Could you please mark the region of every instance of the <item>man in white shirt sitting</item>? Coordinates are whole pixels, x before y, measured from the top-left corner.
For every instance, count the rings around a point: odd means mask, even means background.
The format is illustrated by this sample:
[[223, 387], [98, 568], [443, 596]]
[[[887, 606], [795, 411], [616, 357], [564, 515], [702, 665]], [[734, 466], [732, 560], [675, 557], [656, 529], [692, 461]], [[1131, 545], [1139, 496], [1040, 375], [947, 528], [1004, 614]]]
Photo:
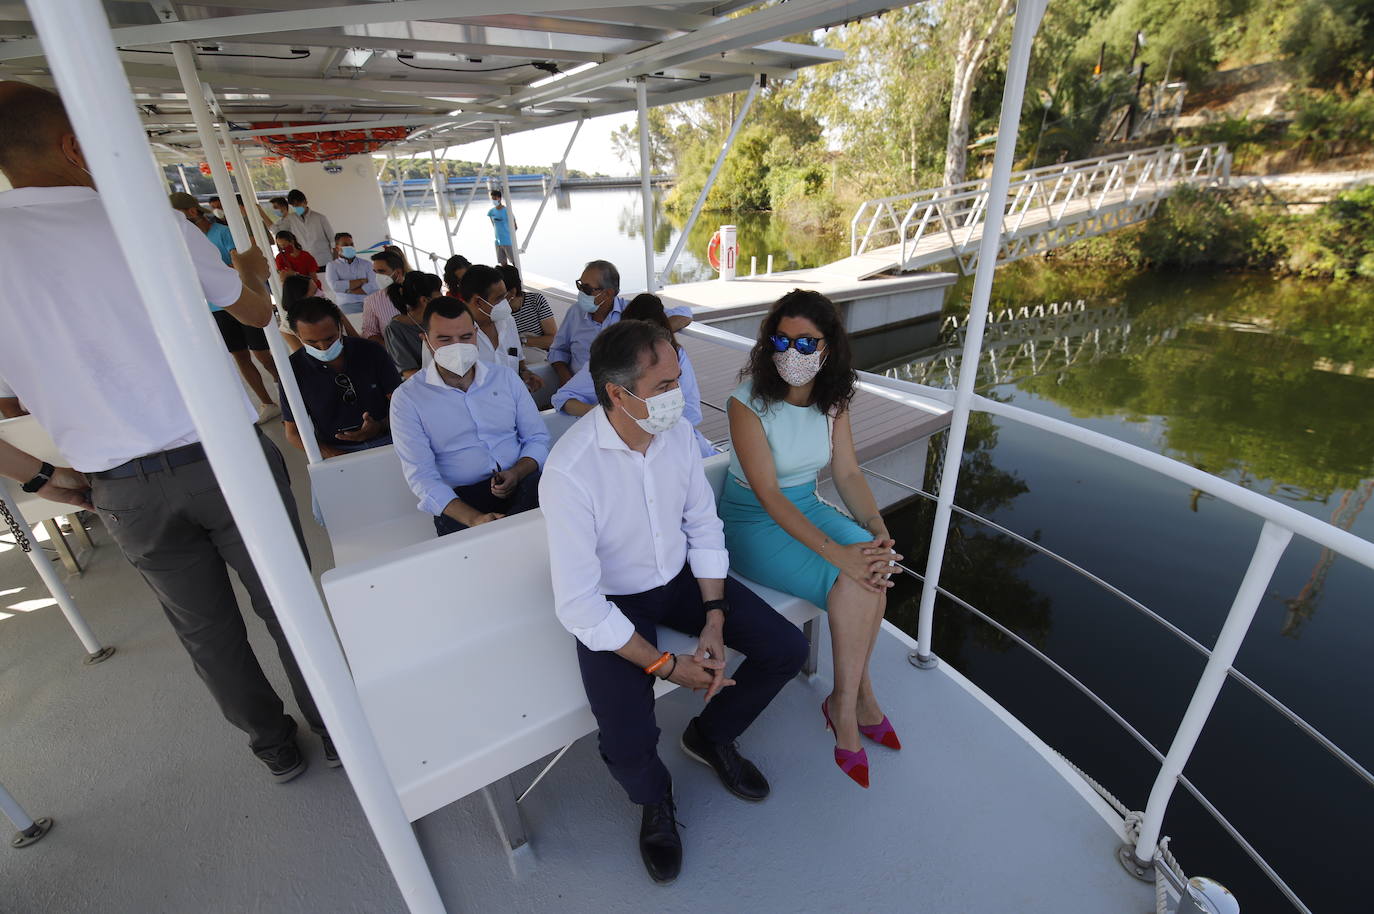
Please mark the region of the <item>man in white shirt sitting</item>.
[[[768, 796], [769, 784], [756, 767], [739, 753], [734, 742], [804, 663], [808, 646], [800, 631], [727, 573], [729, 562], [722, 529], [691, 426], [681, 419], [680, 367], [667, 331], [645, 321], [622, 321], [604, 330], [591, 345], [590, 365], [600, 407], [580, 419], [557, 443], [546, 462], [539, 494], [546, 521], [556, 613], [564, 626], [575, 635], [583, 683], [598, 726], [601, 755], [632, 801], [643, 806], [639, 848], [647, 870], [656, 883], [670, 883], [680, 872], [682, 853], [670, 775], [657, 753], [658, 731], [654, 715], [654, 676], [706, 692], [706, 709], [689, 724], [680, 741], [688, 756], [711, 767], [734, 795], [756, 802]], [[656, 649], [656, 627], [661, 624], [700, 637], [695, 653], [672, 655]], [[732, 680], [724, 676], [726, 642], [747, 656]]]
[[479, 332], [468, 308], [456, 299], [440, 296], [428, 304], [422, 325], [429, 345], [433, 347], [433, 361], [394, 390], [390, 407], [392, 438], [408, 484], [420, 500], [418, 508], [435, 516], [436, 533], [441, 536], [537, 507], [539, 471], [549, 452], [549, 434], [529, 393], [516, 374], [505, 366], [479, 361], [476, 337]]
[[334, 247], [335, 258], [328, 263], [326, 270], [328, 284], [336, 302], [345, 314], [362, 314], [366, 296], [378, 290], [376, 278], [371, 261], [358, 257], [351, 234], [346, 232], [335, 234]]

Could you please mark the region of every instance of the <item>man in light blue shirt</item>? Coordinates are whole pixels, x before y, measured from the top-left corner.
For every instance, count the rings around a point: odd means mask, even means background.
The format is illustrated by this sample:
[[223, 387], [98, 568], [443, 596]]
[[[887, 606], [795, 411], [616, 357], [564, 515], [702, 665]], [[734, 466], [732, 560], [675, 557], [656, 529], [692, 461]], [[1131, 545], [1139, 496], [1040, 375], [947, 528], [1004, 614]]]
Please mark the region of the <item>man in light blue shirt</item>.
[[[620, 277], [617, 268], [607, 260], [596, 260], [588, 263], [575, 284], [578, 292], [577, 302], [568, 310], [548, 352], [547, 360], [559, 378], [560, 385], [565, 384], [588, 363], [591, 343], [603, 329], [619, 321], [627, 301], [619, 295]], [[692, 322], [692, 311], [687, 305], [666, 308], [672, 333], [679, 332]]]
[[334, 236], [335, 259], [330, 261], [326, 270], [327, 280], [336, 302], [345, 314], [362, 314], [367, 295], [378, 290], [373, 268], [370, 260], [359, 258], [350, 233], [340, 232]]
[[418, 508], [435, 516], [436, 533], [440, 536], [537, 507], [539, 472], [549, 452], [550, 436], [526, 387], [512, 369], [477, 360], [476, 324], [466, 304], [443, 296], [428, 304], [423, 322], [428, 344], [434, 348], [432, 364], [408, 378], [393, 394], [390, 410], [392, 437], [409, 486], [420, 500]]

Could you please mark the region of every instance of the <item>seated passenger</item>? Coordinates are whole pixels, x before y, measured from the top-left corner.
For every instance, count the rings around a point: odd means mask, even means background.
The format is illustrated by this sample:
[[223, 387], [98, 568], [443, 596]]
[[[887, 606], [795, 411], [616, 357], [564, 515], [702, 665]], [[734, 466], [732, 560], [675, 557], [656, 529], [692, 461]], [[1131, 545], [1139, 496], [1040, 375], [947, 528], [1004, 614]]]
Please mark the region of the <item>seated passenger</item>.
[[[601, 330], [618, 321], [627, 301], [620, 297], [620, 278], [617, 268], [607, 260], [589, 262], [575, 284], [578, 292], [576, 304], [568, 310], [548, 352], [548, 361], [563, 385], [577, 372], [586, 365], [591, 344]], [[672, 331], [678, 332], [691, 323], [692, 314], [689, 306], [666, 308]]]
[[538, 479], [549, 449], [549, 434], [527, 389], [511, 369], [477, 359], [477, 326], [467, 306], [457, 299], [440, 297], [428, 302], [423, 323], [432, 358], [430, 365], [404, 382], [394, 396], [391, 413], [394, 442], [408, 484], [420, 500], [418, 508], [435, 516], [436, 534], [441, 536], [538, 507]]
[[[868, 762], [859, 735], [894, 749], [902, 748], [873, 691], [867, 664], [884, 615], [893, 562], [900, 559], [856, 457], [848, 407], [856, 386], [848, 339], [834, 305], [820, 293], [798, 289], [780, 298], [764, 320], [741, 382], [727, 402], [733, 453], [719, 507], [733, 571], [753, 581], [806, 599], [828, 611], [835, 672], [834, 688], [820, 709], [835, 736], [834, 759], [842, 771], [862, 787], [868, 788]], [[828, 464], [838, 492], [855, 521], [821, 500], [816, 493], [817, 473]]]
[[[295, 302], [288, 311], [288, 323], [302, 345], [289, 359], [323, 457], [327, 458], [391, 443], [389, 424], [389, 401], [402, 380], [383, 348], [370, 341], [344, 333], [344, 318], [335, 304], [322, 297], [310, 297]], [[294, 445], [304, 451], [304, 445], [284, 392], [280, 392], [286, 437]]]
[[453, 255], [445, 263], [443, 274], [446, 295], [450, 297], [459, 298], [459, 284], [465, 272], [471, 265], [470, 261], [462, 255]]
[[384, 327], [396, 313], [396, 309], [387, 293], [390, 286], [402, 283], [407, 272], [404, 259], [395, 249], [383, 249], [371, 255], [370, 260], [377, 289], [365, 297], [361, 325], [361, 335], [380, 344], [384, 344]]
[[519, 271], [514, 265], [504, 265], [497, 268], [503, 277], [507, 292], [507, 301], [512, 310], [522, 345], [547, 351], [551, 346], [557, 330], [557, 324], [547, 300], [540, 292], [523, 288]]
[[[688, 724], [679, 742], [688, 757], [711, 767], [728, 791], [745, 800], [764, 800], [771, 788], [762, 773], [738, 751], [735, 742], [803, 664], [809, 650], [800, 631], [739, 582], [726, 577], [729, 560], [711, 490], [689, 426], [683, 422], [677, 359], [667, 330], [645, 321], [623, 321], [599, 336], [590, 349], [591, 370], [600, 407], [574, 424], [553, 447], [541, 485], [556, 615], [574, 636], [584, 689], [599, 728], [599, 750], [612, 774], [642, 811], [639, 844], [646, 870], [657, 883], [672, 882], [680, 871], [682, 853], [671, 776], [659, 756], [654, 696], [655, 677], [706, 693], [704, 710]], [[695, 652], [673, 655], [655, 647], [659, 624], [699, 638]], [[747, 657], [730, 679], [724, 673], [727, 643]]]
[[478, 325], [477, 342], [480, 360], [506, 366], [517, 373], [532, 394], [542, 387], [543, 380], [526, 368], [523, 351], [510, 306], [506, 301], [506, 289], [500, 273], [496, 268], [484, 265], [473, 265], [466, 269], [459, 285], [460, 299], [467, 304]]
[[289, 276], [305, 276], [311, 280], [312, 289], [318, 289], [316, 278], [318, 265], [310, 253], [301, 249], [295, 235], [287, 229], [276, 232], [275, 239], [278, 251], [275, 257], [276, 270], [284, 283]]
[[[677, 354], [681, 374], [679, 382], [684, 398], [684, 417], [693, 428], [703, 457], [714, 455], [717, 451], [695, 427], [701, 422], [702, 416], [699, 388], [689, 356], [673, 336], [660, 299], [655, 295], [643, 292], [630, 302], [623, 311], [622, 320], [644, 320], [658, 325], [669, 331], [669, 335]], [[597, 399], [589, 368], [585, 366], [555, 393], [550, 401], [553, 408], [572, 416], [582, 416], [597, 406]]]
[[390, 285], [384, 293], [392, 310], [392, 318], [383, 326], [387, 352], [404, 378], [408, 378], [429, 363], [422, 325], [426, 308], [429, 302], [441, 296], [441, 282], [437, 275], [416, 271], [406, 274], [402, 283]]
[[336, 301], [344, 313], [357, 315], [362, 313], [364, 301], [367, 295], [378, 290], [371, 262], [358, 257], [351, 233], [339, 232], [334, 235], [334, 259], [329, 262], [326, 268], [327, 283]]

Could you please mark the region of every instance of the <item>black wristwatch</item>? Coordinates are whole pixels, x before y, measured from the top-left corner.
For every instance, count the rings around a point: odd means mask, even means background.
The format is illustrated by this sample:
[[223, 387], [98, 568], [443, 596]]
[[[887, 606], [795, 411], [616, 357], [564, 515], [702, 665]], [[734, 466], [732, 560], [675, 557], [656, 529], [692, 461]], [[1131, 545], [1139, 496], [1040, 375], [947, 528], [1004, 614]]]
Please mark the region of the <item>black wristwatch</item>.
[[724, 615], [728, 617], [729, 613], [728, 602], [724, 599], [717, 599], [703, 602], [703, 607], [706, 612], [713, 610], [719, 610]]
[[22, 491], [31, 494], [36, 493], [50, 481], [55, 472], [54, 466], [47, 462], [42, 462], [39, 471], [33, 478], [26, 482], [21, 487]]

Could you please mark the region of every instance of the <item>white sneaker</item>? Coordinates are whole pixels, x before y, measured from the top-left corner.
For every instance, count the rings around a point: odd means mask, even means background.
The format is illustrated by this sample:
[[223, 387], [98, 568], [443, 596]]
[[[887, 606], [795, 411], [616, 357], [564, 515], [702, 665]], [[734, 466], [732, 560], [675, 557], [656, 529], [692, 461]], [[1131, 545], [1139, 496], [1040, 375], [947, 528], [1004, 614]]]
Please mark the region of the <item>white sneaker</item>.
[[260, 406], [258, 409], [258, 415], [257, 424], [261, 424], [281, 415], [281, 410], [275, 403], [269, 403]]

